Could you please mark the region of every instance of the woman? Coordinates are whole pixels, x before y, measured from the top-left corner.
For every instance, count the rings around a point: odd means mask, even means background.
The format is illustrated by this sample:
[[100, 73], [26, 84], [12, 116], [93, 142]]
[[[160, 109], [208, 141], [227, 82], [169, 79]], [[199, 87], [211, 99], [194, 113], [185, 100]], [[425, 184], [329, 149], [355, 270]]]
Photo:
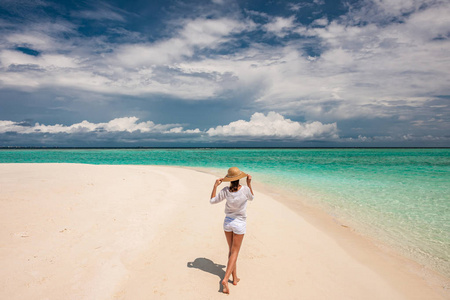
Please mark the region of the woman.
[[[223, 178], [217, 179], [212, 190], [210, 202], [212, 204], [218, 203], [226, 199], [225, 212], [226, 216], [223, 225], [226, 237], [229, 247], [229, 256], [226, 272], [222, 282], [224, 293], [229, 294], [228, 281], [231, 274], [233, 277], [233, 284], [236, 286], [240, 279], [237, 277], [236, 270], [236, 264], [237, 258], [246, 230], [246, 214], [247, 200], [253, 200], [254, 196], [251, 185], [251, 176], [241, 171], [237, 167], [233, 167], [228, 170], [227, 175]], [[216, 188], [223, 182], [231, 182], [229, 186], [223, 188], [216, 197]], [[245, 177], [247, 177], [247, 186], [241, 186], [238, 180]]]

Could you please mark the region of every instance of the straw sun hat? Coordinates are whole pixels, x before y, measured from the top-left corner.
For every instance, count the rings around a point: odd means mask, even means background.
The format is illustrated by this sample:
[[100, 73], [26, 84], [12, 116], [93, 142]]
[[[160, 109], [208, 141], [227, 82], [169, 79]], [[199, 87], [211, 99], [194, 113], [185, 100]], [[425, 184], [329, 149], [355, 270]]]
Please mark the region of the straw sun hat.
[[228, 169], [228, 173], [227, 174], [223, 179], [222, 181], [226, 182], [238, 180], [247, 176], [247, 174], [241, 171], [236, 167], [232, 167]]

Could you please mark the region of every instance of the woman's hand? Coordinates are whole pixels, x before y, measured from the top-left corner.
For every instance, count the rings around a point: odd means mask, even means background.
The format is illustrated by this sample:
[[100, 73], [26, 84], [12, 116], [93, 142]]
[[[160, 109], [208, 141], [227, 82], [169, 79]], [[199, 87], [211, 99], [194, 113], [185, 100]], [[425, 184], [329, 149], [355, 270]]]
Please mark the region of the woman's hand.
[[246, 181], [248, 186], [249, 185], [250, 185], [252, 178], [252, 176], [248, 174], [247, 177]]
[[246, 182], [247, 180], [247, 185], [250, 189], [252, 195], [254, 195], [251, 184], [252, 176], [248, 174], [247, 177]]
[[211, 199], [215, 197], [216, 195], [216, 190], [218, 186], [222, 183], [223, 179], [224, 178], [220, 178], [216, 180], [211, 194], [211, 198], [210, 196]]
[[216, 180], [214, 186], [217, 187], [222, 183], [223, 179], [224, 178], [220, 178]]

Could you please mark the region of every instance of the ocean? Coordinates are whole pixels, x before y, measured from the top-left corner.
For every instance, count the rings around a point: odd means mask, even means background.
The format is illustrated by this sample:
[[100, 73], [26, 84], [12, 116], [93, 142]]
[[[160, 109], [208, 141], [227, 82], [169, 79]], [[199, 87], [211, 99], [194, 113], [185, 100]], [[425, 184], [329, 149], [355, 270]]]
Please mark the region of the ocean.
[[161, 149], [48, 149], [42, 150], [6, 149], [0, 150], [0, 163], [69, 163], [163, 165], [197, 167], [226, 171], [231, 166], [236, 166], [252, 175], [255, 180], [284, 190], [290, 194], [309, 201], [308, 205], [315, 205], [326, 211], [338, 220], [344, 221], [358, 232], [390, 246], [406, 256], [441, 273], [450, 278], [450, 149], [242, 149], [217, 149], [213, 148], [185, 149]]

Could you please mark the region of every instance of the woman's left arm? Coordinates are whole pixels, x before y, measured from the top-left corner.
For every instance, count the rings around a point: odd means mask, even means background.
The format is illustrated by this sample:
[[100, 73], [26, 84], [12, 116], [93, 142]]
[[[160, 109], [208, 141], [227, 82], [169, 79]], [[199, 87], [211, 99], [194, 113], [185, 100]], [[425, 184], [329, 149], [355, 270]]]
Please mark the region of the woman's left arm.
[[210, 199], [211, 199], [215, 197], [216, 197], [216, 191], [218, 186], [222, 183], [223, 179], [224, 178], [220, 178], [218, 179], [217, 179], [214, 185], [211, 195]]

